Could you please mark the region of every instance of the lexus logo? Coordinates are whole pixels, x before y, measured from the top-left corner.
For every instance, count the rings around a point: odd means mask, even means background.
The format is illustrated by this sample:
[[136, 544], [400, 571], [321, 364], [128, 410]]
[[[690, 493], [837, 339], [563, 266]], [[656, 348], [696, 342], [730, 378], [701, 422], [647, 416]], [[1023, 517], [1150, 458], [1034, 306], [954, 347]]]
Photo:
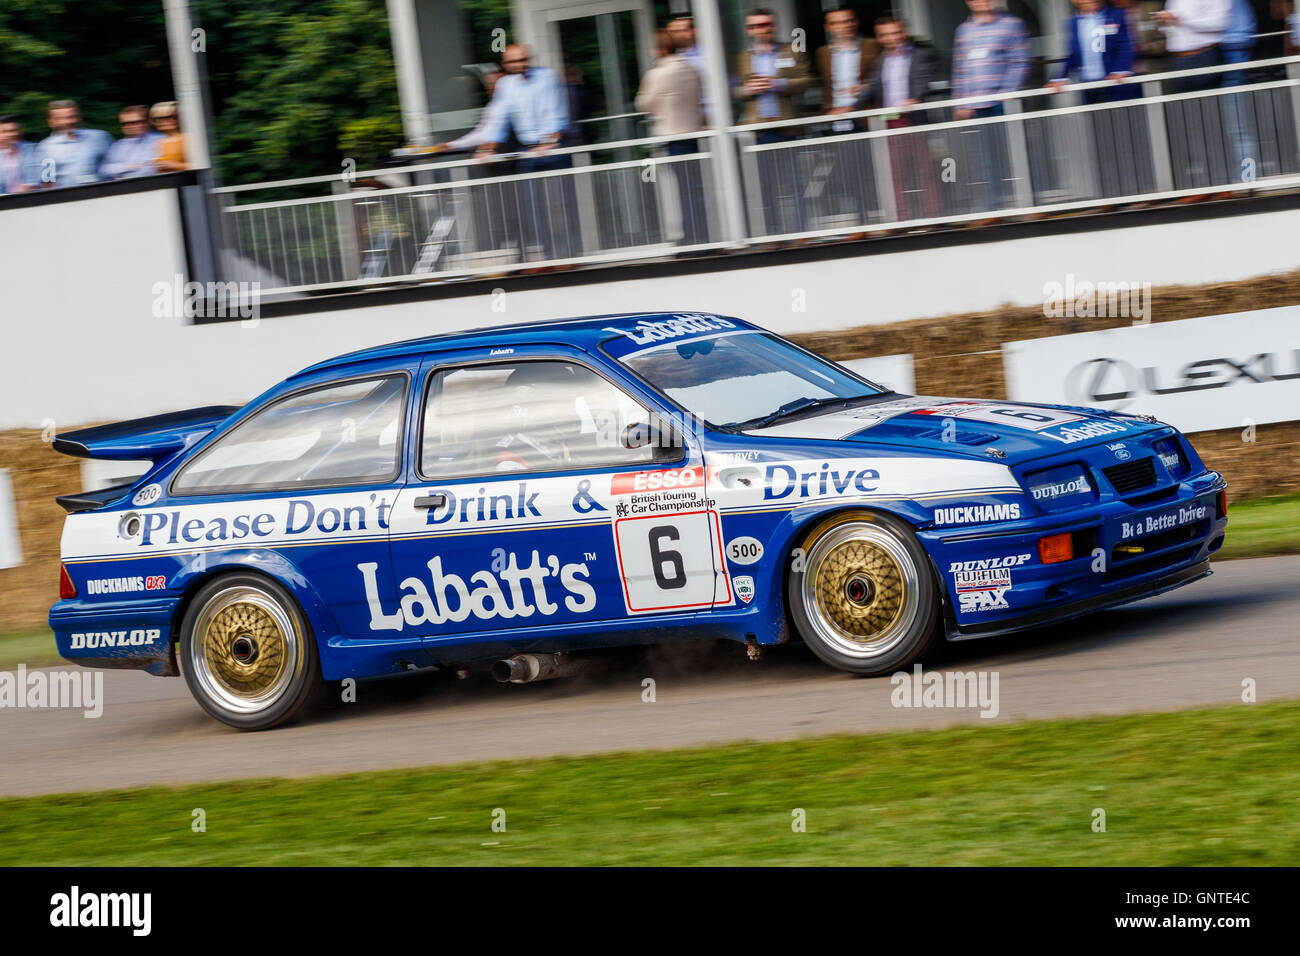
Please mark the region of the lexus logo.
[[[1259, 384], [1300, 379], [1300, 349], [1285, 353], [1258, 353], [1243, 359], [1220, 357], [1197, 360], [1166, 371], [1154, 366], [1138, 367], [1123, 359], [1104, 357], [1089, 359], [1074, 366], [1067, 374], [1065, 382], [1066, 394], [1071, 402], [1088, 405], [1108, 404], [1114, 411], [1125, 408], [1142, 395], [1159, 396], [1226, 387], [1238, 384]], [[1274, 368], [1289, 359], [1291, 366], [1289, 372]]]
[[1070, 401], [1088, 405], [1113, 402], [1121, 403], [1115, 408], [1126, 408], [1139, 393], [1142, 380], [1138, 371], [1130, 362], [1114, 358], [1097, 358], [1080, 363], [1071, 369], [1066, 378], [1066, 392]]

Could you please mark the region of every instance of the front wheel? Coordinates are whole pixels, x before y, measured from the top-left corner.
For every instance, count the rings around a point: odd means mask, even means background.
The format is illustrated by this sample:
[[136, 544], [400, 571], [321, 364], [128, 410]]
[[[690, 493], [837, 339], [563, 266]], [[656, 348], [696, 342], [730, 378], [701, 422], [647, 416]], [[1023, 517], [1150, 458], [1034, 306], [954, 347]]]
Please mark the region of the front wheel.
[[910, 529], [899, 520], [872, 512], [856, 512], [836, 516], [815, 526], [802, 540], [802, 562], [792, 566], [787, 583], [788, 601], [797, 630], [814, 654], [833, 667], [862, 675], [881, 675], [915, 662], [934, 646], [940, 634], [939, 592], [925, 552]]
[[261, 576], [236, 573], [217, 578], [198, 591], [184, 618], [180, 641], [180, 655], [184, 676], [194, 698], [211, 716], [240, 730], [258, 730], [273, 727], [294, 717], [318, 695], [323, 686], [314, 636], [295, 600], [283, 587]]

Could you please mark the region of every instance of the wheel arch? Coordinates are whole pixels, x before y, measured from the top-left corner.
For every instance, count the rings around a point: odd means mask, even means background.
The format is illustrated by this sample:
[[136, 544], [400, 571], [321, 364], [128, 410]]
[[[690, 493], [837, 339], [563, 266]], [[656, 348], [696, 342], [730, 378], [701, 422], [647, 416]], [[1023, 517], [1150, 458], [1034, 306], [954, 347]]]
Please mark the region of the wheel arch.
[[[779, 562], [773, 562], [767, 584], [770, 601], [779, 601], [779, 606], [773, 606], [773, 612], [781, 614], [790, 633], [797, 634], [789, 602], [787, 588], [796, 555], [803, 542], [813, 530], [838, 519], [849, 520], [856, 515], [878, 515], [900, 523], [915, 535], [919, 526], [928, 520], [928, 514], [924, 508], [909, 499], [890, 501], [894, 507], [887, 507], [884, 503], [864, 502], [837, 502], [826, 507], [809, 506], [792, 510], [777, 528], [772, 537], [773, 542], [780, 541], [784, 558]], [[948, 597], [943, 577], [933, 557], [918, 536], [918, 543], [925, 554], [942, 602], [947, 605]]]
[[206, 585], [220, 577], [235, 573], [252, 575], [276, 584], [285, 589], [296, 602], [305, 620], [311, 626], [318, 653], [323, 655], [328, 637], [339, 632], [338, 624], [331, 610], [314, 587], [292, 562], [275, 552], [256, 554], [229, 554], [193, 562], [181, 571], [173, 585], [181, 587], [182, 593], [172, 617], [170, 648], [172, 668], [178, 667], [177, 650], [184, 621], [196, 596]]

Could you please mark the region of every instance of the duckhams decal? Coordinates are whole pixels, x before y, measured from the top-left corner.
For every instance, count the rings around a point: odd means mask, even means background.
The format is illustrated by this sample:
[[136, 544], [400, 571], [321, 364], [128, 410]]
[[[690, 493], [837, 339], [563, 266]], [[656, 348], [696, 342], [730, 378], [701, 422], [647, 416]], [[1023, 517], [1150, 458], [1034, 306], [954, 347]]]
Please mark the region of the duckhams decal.
[[[481, 620], [523, 618], [554, 615], [560, 608], [559, 600], [569, 612], [582, 615], [596, 606], [596, 592], [588, 580], [590, 572], [586, 563], [562, 563], [555, 554], [544, 556], [534, 549], [526, 566], [521, 566], [517, 553], [499, 554], [493, 561], [493, 570], [478, 570], [467, 577], [444, 570], [440, 555], [428, 560], [428, 581], [409, 576], [400, 583], [399, 606], [393, 610], [384, 609], [377, 580], [378, 564], [374, 561], [358, 565], [370, 614], [371, 631], [401, 631], [407, 627], [465, 621], [472, 616]], [[557, 582], [562, 595], [548, 590], [548, 581]]]
[[1017, 520], [1023, 516], [1020, 504], [1015, 502], [990, 505], [971, 505], [934, 508], [934, 522], [938, 525], [970, 524]]

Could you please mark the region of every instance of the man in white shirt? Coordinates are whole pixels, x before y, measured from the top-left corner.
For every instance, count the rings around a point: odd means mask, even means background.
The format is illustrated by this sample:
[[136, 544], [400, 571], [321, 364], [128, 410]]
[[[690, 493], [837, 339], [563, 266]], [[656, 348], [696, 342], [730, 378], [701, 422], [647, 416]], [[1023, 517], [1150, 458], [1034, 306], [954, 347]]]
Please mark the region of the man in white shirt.
[[[1166, 48], [1172, 59], [1171, 68], [1176, 71], [1197, 69], [1217, 65], [1221, 62], [1221, 44], [1231, 16], [1232, 0], [1168, 0], [1164, 10], [1155, 12], [1154, 17], [1166, 33]], [[1186, 78], [1174, 82], [1175, 91], [1179, 92], [1207, 88], [1218, 85], [1219, 76], [1212, 75]]]
[[692, 65], [700, 75], [701, 89], [701, 97], [700, 104], [706, 126], [709, 121], [709, 111], [710, 105], [708, 81], [708, 70], [703, 53], [698, 47], [692, 17], [688, 15], [679, 15], [667, 22], [666, 27], [677, 55]]

